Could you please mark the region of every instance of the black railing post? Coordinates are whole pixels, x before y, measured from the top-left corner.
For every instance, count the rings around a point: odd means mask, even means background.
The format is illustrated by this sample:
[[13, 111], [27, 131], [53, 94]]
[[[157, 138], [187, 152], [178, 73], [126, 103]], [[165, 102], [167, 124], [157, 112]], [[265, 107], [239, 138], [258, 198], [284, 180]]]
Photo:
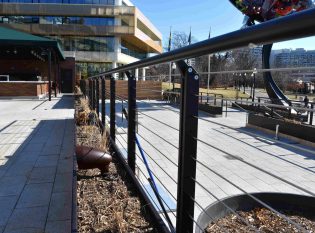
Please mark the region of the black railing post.
[[218, 95], [214, 94], [214, 106], [216, 106], [216, 100], [217, 102], [216, 96]]
[[194, 212], [195, 184], [196, 170], [197, 148], [198, 115], [198, 110], [199, 76], [195, 70], [183, 61], [178, 61], [177, 64], [183, 76], [182, 81], [182, 88], [180, 116], [179, 154], [178, 173], [178, 182], [177, 205], [177, 213], [176, 232], [193, 232], [194, 222]]
[[99, 105], [100, 93], [100, 87], [99, 83], [100, 81], [98, 77], [96, 80], [96, 102], [95, 100], [96, 104], [96, 111], [99, 118], [100, 107]]
[[101, 106], [102, 106], [101, 109], [101, 120], [105, 131], [106, 125], [104, 124], [106, 124], [105, 120], [106, 116], [105, 113], [106, 115], [105, 104], [106, 97], [105, 92], [105, 78], [104, 76], [101, 80], [101, 101], [102, 99]]
[[96, 79], [93, 79], [93, 110], [96, 111], [96, 104], [97, 106], [96, 99], [97, 99], [96, 94], [96, 88], [97, 90], [96, 86], [97, 88], [96, 81], [97, 83]]
[[115, 142], [115, 134], [116, 116], [116, 103], [115, 99], [116, 94], [115, 79], [116, 78], [112, 77], [110, 79], [110, 136], [113, 142]]
[[89, 81], [90, 88], [89, 89], [89, 97], [90, 107], [92, 111], [93, 109], [93, 81], [91, 78]]
[[49, 87], [48, 91], [49, 95], [49, 101], [51, 101], [52, 90], [50, 89], [52, 89], [51, 76], [51, 65], [52, 67], [51, 61], [52, 63], [51, 59], [52, 61], [51, 56], [51, 51], [49, 48], [47, 52], [48, 58], [48, 79], [49, 85], [48, 83]]
[[310, 125], [313, 125], [313, 120], [314, 114], [313, 110], [314, 112], [314, 104], [311, 104], [311, 108], [312, 112], [310, 112]]
[[126, 72], [126, 74], [128, 78], [128, 141], [127, 139], [128, 145], [128, 150], [127, 148], [128, 156], [128, 164], [132, 171], [135, 173], [136, 152], [136, 80], [135, 76], [130, 73], [131, 72]]

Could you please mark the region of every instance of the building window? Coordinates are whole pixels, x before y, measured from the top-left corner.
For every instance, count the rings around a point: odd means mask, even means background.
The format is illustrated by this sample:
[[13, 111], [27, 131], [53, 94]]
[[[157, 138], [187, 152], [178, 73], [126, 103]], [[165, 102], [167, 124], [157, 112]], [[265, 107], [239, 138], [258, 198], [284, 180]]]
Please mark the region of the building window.
[[63, 49], [63, 50], [68, 51], [77, 51], [98, 52], [114, 52], [115, 45], [115, 41], [114, 37], [76, 37], [65, 36], [61, 37], [50, 37], [50, 38], [58, 41]]
[[[89, 17], [73, 17], [51, 16], [43, 16], [39, 17], [35, 16], [7, 16], [6, 19], [7, 17], [9, 23], [14, 23], [35, 24], [55, 24], [53, 25], [68, 24], [85, 25], [94, 26], [114, 26], [115, 21], [114, 17], [99, 18]], [[4, 23], [7, 21], [0, 20], [0, 23]], [[50, 1], [52, 0], [48, 0], [46, 1]], [[2, 18], [1, 15], [0, 18]]]

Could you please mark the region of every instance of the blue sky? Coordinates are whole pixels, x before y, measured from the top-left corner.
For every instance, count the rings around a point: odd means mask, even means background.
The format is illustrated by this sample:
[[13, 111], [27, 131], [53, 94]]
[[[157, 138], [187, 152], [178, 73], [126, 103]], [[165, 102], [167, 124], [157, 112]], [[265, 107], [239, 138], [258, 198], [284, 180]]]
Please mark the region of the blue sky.
[[[188, 35], [190, 26], [192, 27], [192, 34], [200, 41], [208, 38], [209, 31], [211, 25], [212, 31], [212, 36], [216, 36], [233, 31], [237, 30], [242, 26], [243, 16], [228, 0], [148, 0], [131, 0], [154, 24], [163, 34], [163, 45], [168, 39], [169, 31], [171, 25], [173, 31], [185, 31]], [[274, 44], [274, 49], [285, 48], [304, 48], [308, 50], [315, 50], [315, 37], [314, 37]]]

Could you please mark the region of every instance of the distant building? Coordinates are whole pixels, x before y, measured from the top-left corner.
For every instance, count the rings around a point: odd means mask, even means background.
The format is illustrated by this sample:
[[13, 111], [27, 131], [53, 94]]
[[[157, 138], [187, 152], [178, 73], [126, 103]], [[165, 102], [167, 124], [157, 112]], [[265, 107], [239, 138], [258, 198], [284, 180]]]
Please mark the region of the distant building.
[[145, 58], [151, 53], [162, 53], [162, 35], [148, 19], [128, 0], [17, 0], [4, 0], [0, 2], [0, 26], [22, 31], [36, 35], [48, 37], [59, 41], [67, 57], [74, 57], [76, 62], [76, 71], [84, 76], [91, 75]]
[[308, 51], [302, 48], [299, 48], [294, 50], [288, 49], [278, 50], [274, 50], [272, 54], [274, 58], [272, 58], [274, 66], [278, 68], [285, 67], [302, 67], [315, 66], [315, 50], [310, 50]]

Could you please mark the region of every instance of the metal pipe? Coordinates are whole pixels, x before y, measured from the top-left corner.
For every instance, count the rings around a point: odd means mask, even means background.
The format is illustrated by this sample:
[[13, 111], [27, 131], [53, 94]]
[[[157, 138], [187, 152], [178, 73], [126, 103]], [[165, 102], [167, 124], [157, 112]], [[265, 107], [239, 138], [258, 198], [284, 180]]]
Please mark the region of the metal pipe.
[[159, 55], [148, 58], [120, 67], [113, 69], [92, 77], [90, 78], [97, 78], [101, 75], [109, 75], [115, 73], [125, 72], [133, 69], [145, 67], [168, 62], [182, 60], [227, 50], [243, 47], [248, 47], [249, 44], [266, 44], [301, 38], [311, 36], [315, 34], [315, 8], [266, 22], [250, 27], [232, 32], [227, 34], [203, 41], [178, 49]]
[[105, 77], [103, 77], [101, 81], [101, 91], [102, 89], [101, 93], [102, 91], [101, 95], [102, 103], [101, 113], [102, 123], [104, 127], [104, 129], [106, 128], [106, 124], [105, 120], [106, 118], [106, 114], [105, 110], [106, 112], [105, 103], [106, 97], [105, 90], [106, 86], [105, 88]]
[[110, 79], [110, 137], [113, 142], [115, 142], [115, 137], [116, 115], [116, 94], [115, 79], [116, 78], [112, 77]]
[[196, 178], [197, 141], [196, 139], [198, 134], [198, 102], [199, 82], [200, 78], [196, 71], [191, 67], [187, 65], [184, 61], [177, 62], [177, 63], [177, 64], [184, 78], [181, 79], [182, 87], [180, 118], [179, 154], [178, 159], [178, 182], [176, 220], [176, 232], [193, 232], [194, 222], [190, 216], [194, 216], [194, 212], [195, 204], [193, 200], [195, 197], [195, 182], [192, 180]]
[[[310, 112], [310, 125], [313, 125], [313, 123], [314, 111]], [[314, 104], [311, 104], [311, 109], [314, 110]]]
[[276, 129], [275, 140], [279, 140], [278, 133], [279, 135], [279, 125], [276, 125]]
[[127, 138], [128, 136], [128, 144], [127, 148], [128, 156], [128, 164], [132, 171], [135, 173], [136, 161], [136, 77], [129, 72], [125, 72], [128, 78], [128, 133]]

